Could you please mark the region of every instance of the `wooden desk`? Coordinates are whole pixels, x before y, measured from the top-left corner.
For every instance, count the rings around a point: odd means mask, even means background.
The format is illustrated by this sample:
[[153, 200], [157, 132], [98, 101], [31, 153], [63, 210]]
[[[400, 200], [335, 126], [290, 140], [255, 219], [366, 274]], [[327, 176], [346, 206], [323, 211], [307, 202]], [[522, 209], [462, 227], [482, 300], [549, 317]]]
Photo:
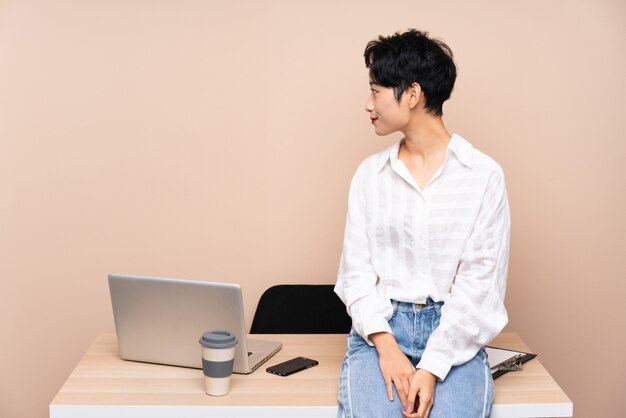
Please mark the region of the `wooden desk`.
[[[254, 416], [264, 418], [319, 417], [336, 418], [339, 369], [346, 347], [346, 335], [254, 335], [256, 339], [281, 340], [284, 348], [251, 375], [233, 375], [230, 393], [223, 397], [210, 397], [203, 392], [203, 375], [201, 370], [124, 361], [118, 358], [115, 335], [99, 335], [50, 404], [50, 418], [148, 417], [152, 418], [177, 417], [189, 418]], [[572, 417], [573, 404], [536, 358], [525, 364], [523, 371], [509, 373], [495, 380], [496, 392], [492, 418], [519, 417]], [[287, 377], [279, 377], [265, 372], [266, 367], [296, 356], [306, 356], [319, 360], [319, 366]], [[503, 333], [491, 344], [520, 351], [529, 351], [527, 347], [515, 333]]]

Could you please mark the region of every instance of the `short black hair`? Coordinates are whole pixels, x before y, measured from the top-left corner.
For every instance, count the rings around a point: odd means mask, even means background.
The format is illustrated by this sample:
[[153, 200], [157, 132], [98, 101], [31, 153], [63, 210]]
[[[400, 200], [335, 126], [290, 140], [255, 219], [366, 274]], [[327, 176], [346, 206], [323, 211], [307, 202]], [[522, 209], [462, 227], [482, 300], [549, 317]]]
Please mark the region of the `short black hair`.
[[425, 107], [427, 111], [438, 116], [443, 114], [443, 103], [450, 97], [456, 78], [456, 68], [451, 49], [442, 41], [430, 38], [427, 32], [411, 29], [403, 33], [397, 32], [393, 35], [387, 37], [381, 36], [367, 44], [364, 54], [366, 68], [369, 68], [371, 81], [380, 86], [394, 88], [396, 98], [399, 103], [403, 93], [415, 82], [419, 84], [425, 96]]

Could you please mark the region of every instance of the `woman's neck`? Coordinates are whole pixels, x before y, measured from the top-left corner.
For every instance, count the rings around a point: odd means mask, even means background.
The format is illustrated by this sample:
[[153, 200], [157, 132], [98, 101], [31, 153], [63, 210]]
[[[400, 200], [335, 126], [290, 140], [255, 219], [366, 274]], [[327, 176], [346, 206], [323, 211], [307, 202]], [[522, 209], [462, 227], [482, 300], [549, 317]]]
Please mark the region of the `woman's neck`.
[[414, 120], [404, 132], [403, 146], [408, 154], [426, 161], [434, 157], [436, 158], [445, 152], [451, 139], [451, 135], [447, 130], [440, 116], [434, 116], [430, 114], [425, 114]]

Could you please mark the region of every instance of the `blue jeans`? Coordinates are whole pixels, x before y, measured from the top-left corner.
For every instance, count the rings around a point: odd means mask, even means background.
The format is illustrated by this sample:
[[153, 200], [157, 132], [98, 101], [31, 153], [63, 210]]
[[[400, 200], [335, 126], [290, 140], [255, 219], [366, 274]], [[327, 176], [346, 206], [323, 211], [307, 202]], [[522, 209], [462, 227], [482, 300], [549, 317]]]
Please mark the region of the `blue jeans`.
[[[377, 351], [352, 330], [348, 338], [348, 349], [342, 365], [339, 386], [339, 400], [338, 418], [376, 418], [401, 417], [402, 406], [394, 386], [394, 402], [388, 400], [385, 383], [380, 371]], [[463, 364], [453, 367], [443, 382], [436, 382], [434, 403], [428, 418], [468, 418], [489, 417], [493, 401], [493, 382], [485, 352], [482, 348], [474, 358]], [[439, 324], [441, 313], [441, 305], [432, 303], [421, 308], [413, 304], [393, 301], [394, 313], [389, 322], [399, 347], [414, 365], [418, 363], [423, 353], [428, 339], [433, 331]]]

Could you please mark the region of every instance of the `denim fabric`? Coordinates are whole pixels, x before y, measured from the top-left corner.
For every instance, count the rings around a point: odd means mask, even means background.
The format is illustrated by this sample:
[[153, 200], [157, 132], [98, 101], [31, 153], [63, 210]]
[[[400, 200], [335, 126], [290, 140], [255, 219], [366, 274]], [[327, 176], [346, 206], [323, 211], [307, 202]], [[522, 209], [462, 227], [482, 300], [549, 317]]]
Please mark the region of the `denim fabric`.
[[[401, 417], [402, 407], [394, 386], [394, 401], [390, 402], [387, 397], [385, 384], [380, 371], [377, 351], [352, 330], [348, 337], [348, 349], [342, 365], [339, 386], [339, 400], [338, 418], [376, 418]], [[464, 364], [452, 367], [445, 380], [436, 382], [434, 403], [429, 418], [482, 418], [490, 415], [494, 395], [493, 383], [485, 352], [482, 348], [475, 357]], [[413, 304], [393, 301], [394, 313], [389, 323], [400, 348], [414, 366], [419, 362], [431, 333], [439, 324], [441, 313], [441, 304], [431, 304], [420, 308]]]

